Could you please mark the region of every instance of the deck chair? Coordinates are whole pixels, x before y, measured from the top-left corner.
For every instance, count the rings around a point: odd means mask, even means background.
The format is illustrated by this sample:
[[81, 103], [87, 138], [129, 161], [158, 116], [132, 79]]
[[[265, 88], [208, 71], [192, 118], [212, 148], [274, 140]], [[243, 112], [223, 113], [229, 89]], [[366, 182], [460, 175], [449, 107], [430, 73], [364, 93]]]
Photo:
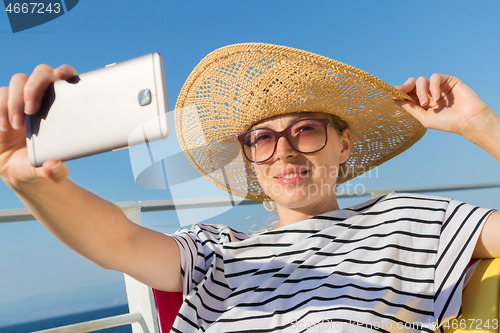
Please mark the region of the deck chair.
[[488, 259], [480, 261], [464, 291], [462, 302], [462, 313], [460, 317], [450, 322], [448, 326], [445, 330], [446, 333], [479, 332], [483, 333], [492, 332], [500, 332], [499, 327], [500, 277], [500, 258], [496, 259]]
[[[480, 261], [464, 291], [462, 306], [462, 313], [460, 317], [450, 322], [448, 326], [445, 330], [446, 333], [464, 333], [479, 332], [484, 333], [493, 332], [497, 333], [500, 332], [499, 328], [500, 276], [500, 259], [489, 259]], [[156, 304], [158, 311], [159, 323], [162, 333], [170, 332], [173, 323], [181, 305], [183, 296], [181, 292], [176, 293], [154, 290]]]

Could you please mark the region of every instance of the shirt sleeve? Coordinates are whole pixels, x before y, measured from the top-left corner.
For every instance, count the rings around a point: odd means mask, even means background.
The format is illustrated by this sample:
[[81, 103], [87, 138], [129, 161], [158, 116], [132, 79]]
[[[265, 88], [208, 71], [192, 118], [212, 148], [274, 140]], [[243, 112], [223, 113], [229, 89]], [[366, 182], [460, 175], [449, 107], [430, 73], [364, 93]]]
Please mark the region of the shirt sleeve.
[[450, 319], [455, 318], [459, 315], [461, 310], [462, 294], [466, 272], [476, 244], [484, 223], [493, 210], [481, 208], [454, 200], [451, 200], [446, 210], [445, 218], [442, 225], [440, 239], [438, 247], [435, 274], [435, 307], [434, 312], [435, 318], [435, 322], [440, 326]]
[[232, 230], [224, 226], [196, 224], [189, 229], [182, 229], [171, 235], [170, 235], [176, 242], [180, 250], [181, 262], [181, 271], [183, 282], [183, 294], [187, 295], [199, 284], [206, 278], [207, 272], [211, 269], [215, 269], [218, 264], [220, 265], [220, 255], [218, 255], [220, 248], [224, 243], [232, 240], [233, 236], [231, 232]]
[[194, 229], [181, 229], [171, 236], [176, 242], [179, 248], [181, 260], [181, 272], [183, 283], [183, 294], [186, 295], [190, 292], [196, 283], [193, 279], [195, 267], [204, 267], [203, 258], [203, 248], [197, 233]]

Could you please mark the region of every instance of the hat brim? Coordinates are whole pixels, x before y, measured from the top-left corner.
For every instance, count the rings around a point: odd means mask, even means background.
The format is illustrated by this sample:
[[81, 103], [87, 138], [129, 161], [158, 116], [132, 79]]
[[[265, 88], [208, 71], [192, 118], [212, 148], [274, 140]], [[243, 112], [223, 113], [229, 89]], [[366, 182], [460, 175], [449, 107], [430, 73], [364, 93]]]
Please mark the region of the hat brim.
[[381, 164], [409, 148], [425, 134], [426, 129], [394, 101], [412, 100], [406, 94], [368, 73], [338, 61], [309, 52], [288, 47], [258, 43], [232, 44], [216, 50], [205, 57], [195, 68], [186, 81], [177, 100], [175, 114], [175, 126], [180, 145], [192, 165], [206, 178], [220, 188], [239, 197], [262, 201], [270, 200], [259, 184], [252, 165], [242, 156], [237, 136], [259, 121], [284, 114], [300, 112], [322, 112], [336, 115], [347, 122], [351, 131], [351, 154], [346, 163], [348, 172], [343, 177], [341, 182], [347, 181]]

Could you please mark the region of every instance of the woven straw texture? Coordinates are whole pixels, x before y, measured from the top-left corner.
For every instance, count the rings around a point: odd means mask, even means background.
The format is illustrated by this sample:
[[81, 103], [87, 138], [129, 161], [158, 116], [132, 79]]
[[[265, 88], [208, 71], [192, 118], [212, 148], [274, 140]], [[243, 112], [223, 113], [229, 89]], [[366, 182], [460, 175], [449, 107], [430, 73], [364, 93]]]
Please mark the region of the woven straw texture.
[[425, 128], [393, 101], [396, 100], [412, 100], [407, 95], [368, 73], [340, 62], [312, 53], [288, 47], [256, 43], [246, 43], [226, 46], [210, 53], [197, 65], [184, 84], [177, 101], [175, 113], [175, 125], [179, 142], [188, 159], [201, 174], [221, 189], [240, 197], [253, 200], [266, 201], [271, 200], [261, 189], [252, 166], [242, 155], [237, 136], [254, 124], [265, 119], [282, 114], [309, 111], [335, 114], [347, 122], [351, 130], [351, 154], [347, 162], [348, 172], [341, 181], [347, 181], [375, 167], [406, 150], [425, 134]]

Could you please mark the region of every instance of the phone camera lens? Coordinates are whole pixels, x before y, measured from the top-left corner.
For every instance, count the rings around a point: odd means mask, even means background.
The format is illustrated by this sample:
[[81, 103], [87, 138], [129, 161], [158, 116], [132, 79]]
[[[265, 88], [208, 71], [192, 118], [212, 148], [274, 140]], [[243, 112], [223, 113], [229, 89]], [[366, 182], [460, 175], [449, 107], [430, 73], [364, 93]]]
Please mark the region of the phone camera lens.
[[139, 103], [142, 107], [143, 106], [150, 104], [152, 99], [151, 92], [149, 89], [145, 89], [139, 92]]

